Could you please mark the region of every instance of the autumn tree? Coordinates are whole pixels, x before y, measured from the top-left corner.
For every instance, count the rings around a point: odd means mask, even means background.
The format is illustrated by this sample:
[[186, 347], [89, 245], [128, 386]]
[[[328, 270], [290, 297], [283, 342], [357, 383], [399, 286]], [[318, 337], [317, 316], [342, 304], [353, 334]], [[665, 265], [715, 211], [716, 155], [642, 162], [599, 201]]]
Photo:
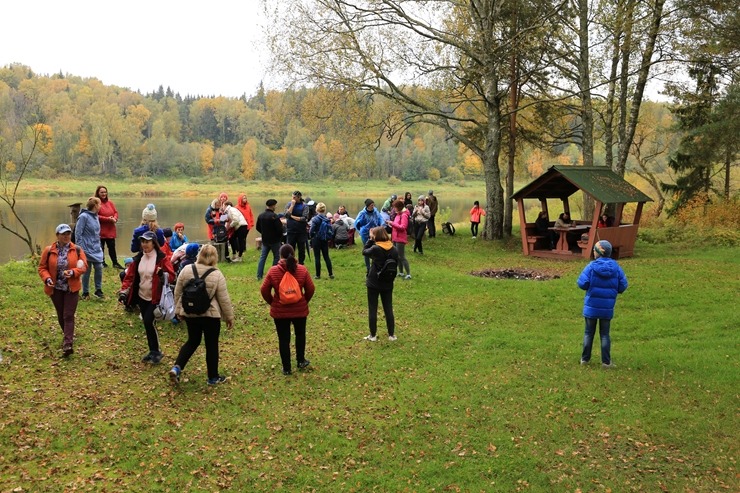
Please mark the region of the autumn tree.
[[[502, 105], [507, 93], [508, 64], [512, 43], [506, 21], [511, 3], [500, 0], [413, 2], [398, 0], [316, 0], [310, 1], [288, 0], [281, 2], [263, 2], [269, 18], [274, 20], [269, 39], [275, 67], [298, 82], [322, 85], [351, 94], [363, 94], [370, 98], [381, 98], [395, 103], [394, 113], [385, 115], [383, 131], [392, 138], [421, 122], [437, 125], [476, 154], [483, 162], [488, 212], [485, 231], [488, 238], [503, 238], [504, 197], [499, 166], [502, 124]], [[542, 8], [526, 18], [529, 26], [540, 26], [554, 14], [552, 8]], [[460, 113], [457, 109], [467, 105], [474, 108]], [[417, 87], [435, 90], [418, 91]]]

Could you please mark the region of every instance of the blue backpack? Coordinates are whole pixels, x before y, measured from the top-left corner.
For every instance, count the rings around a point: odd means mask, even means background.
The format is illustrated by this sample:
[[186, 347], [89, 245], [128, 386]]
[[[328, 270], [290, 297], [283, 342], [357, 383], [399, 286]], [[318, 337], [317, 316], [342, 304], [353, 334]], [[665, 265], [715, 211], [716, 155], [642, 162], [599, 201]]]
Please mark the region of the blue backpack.
[[334, 233], [331, 222], [327, 219], [322, 218], [318, 231], [316, 236], [321, 240], [326, 241], [333, 239]]

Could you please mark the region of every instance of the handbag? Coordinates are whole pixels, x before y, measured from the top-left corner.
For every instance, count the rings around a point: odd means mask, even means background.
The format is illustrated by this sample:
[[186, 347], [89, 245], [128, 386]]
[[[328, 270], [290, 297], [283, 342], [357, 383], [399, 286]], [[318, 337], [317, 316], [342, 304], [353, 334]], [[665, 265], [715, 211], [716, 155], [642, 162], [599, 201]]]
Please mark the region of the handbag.
[[167, 273], [163, 272], [163, 286], [160, 300], [154, 311], [155, 320], [162, 321], [172, 321], [175, 317], [175, 305], [174, 294], [170, 286]]

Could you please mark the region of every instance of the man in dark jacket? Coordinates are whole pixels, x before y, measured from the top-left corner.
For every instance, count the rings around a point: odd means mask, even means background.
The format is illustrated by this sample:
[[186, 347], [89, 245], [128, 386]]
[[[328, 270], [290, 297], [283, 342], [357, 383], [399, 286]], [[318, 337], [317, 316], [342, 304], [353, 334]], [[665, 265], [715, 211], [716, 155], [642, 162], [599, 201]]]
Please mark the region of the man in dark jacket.
[[433, 190], [429, 190], [428, 195], [425, 201], [429, 208], [430, 212], [430, 217], [427, 225], [429, 239], [436, 237], [436, 231], [435, 218], [438, 211], [438, 201], [436, 196], [434, 195]]
[[262, 250], [257, 269], [257, 279], [261, 280], [263, 276], [265, 263], [269, 252], [273, 253], [273, 266], [277, 264], [279, 259], [279, 249], [281, 245], [283, 236], [283, 228], [281, 220], [275, 212], [277, 201], [273, 199], [266, 200], [266, 210], [258, 216], [256, 223], [256, 229], [262, 236]]
[[285, 216], [287, 219], [287, 241], [293, 248], [298, 250], [298, 261], [303, 266], [306, 253], [306, 247], [308, 243], [308, 230], [309, 208], [303, 199], [300, 191], [294, 191], [291, 200], [287, 205], [285, 209]]

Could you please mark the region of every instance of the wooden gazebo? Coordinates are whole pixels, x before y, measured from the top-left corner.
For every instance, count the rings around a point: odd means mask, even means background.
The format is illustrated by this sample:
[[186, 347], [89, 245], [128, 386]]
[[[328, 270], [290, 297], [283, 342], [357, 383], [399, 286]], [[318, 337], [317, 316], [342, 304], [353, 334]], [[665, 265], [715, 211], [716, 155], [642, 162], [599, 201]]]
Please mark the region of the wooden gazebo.
[[[511, 199], [517, 201], [521, 230], [522, 247], [524, 255], [541, 257], [566, 259], [591, 258], [594, 242], [607, 239], [613, 246], [612, 258], [629, 257], [633, 255], [640, 220], [644, 204], [652, 199], [606, 167], [563, 166], [556, 165], [551, 167], [542, 175], [512, 195]], [[562, 201], [564, 211], [570, 213], [569, 197], [578, 191], [582, 191], [593, 198], [595, 203], [592, 221], [573, 221], [573, 227], [565, 229], [554, 229], [554, 219], [548, 215], [550, 228], [560, 234], [561, 240], [556, 248], [551, 249], [548, 238], [537, 233], [535, 226], [535, 216], [528, 223], [525, 213], [524, 200], [529, 199], [539, 200], [538, 214], [540, 210], [548, 213], [547, 199], [556, 199]], [[606, 204], [613, 204], [615, 208], [612, 226], [597, 228], [599, 217]], [[622, 224], [623, 205], [632, 202], [638, 203], [632, 223]]]

